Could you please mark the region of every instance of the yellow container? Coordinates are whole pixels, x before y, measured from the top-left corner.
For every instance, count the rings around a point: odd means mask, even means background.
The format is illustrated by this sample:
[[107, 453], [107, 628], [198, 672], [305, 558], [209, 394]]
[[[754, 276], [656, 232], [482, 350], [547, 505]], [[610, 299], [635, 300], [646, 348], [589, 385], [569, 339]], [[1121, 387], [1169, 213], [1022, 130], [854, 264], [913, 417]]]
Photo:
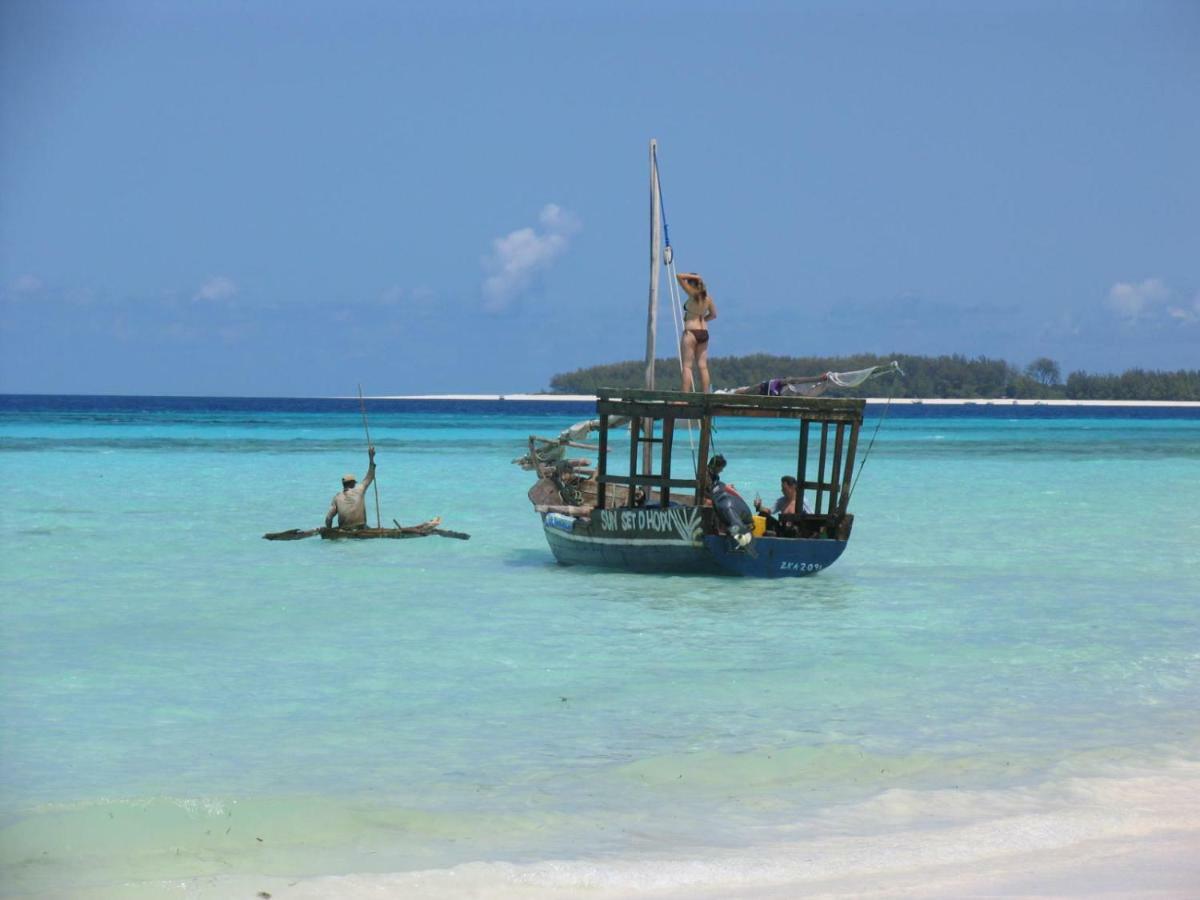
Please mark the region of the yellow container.
[[753, 515], [753, 527], [752, 532], [754, 537], [760, 537], [764, 535], [766, 528], [767, 521], [765, 516]]

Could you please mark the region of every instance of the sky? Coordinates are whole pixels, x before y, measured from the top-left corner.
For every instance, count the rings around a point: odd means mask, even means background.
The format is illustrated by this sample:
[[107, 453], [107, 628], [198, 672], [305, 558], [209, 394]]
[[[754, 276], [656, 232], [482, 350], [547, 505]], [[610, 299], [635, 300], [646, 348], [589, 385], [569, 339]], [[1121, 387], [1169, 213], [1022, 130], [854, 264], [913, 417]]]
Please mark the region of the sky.
[[[0, 5], [0, 392], [284, 396], [466, 392], [505, 393], [545, 389], [555, 373], [643, 356], [649, 261], [647, 144], [657, 138], [667, 221], [678, 268], [702, 272], [718, 307], [711, 354], [960, 354], [1004, 359], [1018, 366], [1047, 355], [1068, 371], [1200, 368], [1200, 1], [977, 2], [482, 2], [5, 0]], [[676, 352], [664, 295], [659, 356]]]

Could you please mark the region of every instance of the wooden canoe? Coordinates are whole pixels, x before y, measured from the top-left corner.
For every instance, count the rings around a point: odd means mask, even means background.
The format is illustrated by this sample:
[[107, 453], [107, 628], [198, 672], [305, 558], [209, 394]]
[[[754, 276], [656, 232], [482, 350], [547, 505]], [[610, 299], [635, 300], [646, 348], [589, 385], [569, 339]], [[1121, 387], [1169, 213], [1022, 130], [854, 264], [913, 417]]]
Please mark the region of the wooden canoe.
[[410, 526], [402, 526], [397, 522], [395, 528], [372, 528], [348, 529], [335, 528], [295, 529], [262, 535], [266, 540], [297, 540], [317, 536], [325, 540], [402, 539], [424, 537], [433, 535], [464, 540], [468, 540], [470, 535], [460, 532], [440, 528], [441, 518], [437, 517], [421, 524]]

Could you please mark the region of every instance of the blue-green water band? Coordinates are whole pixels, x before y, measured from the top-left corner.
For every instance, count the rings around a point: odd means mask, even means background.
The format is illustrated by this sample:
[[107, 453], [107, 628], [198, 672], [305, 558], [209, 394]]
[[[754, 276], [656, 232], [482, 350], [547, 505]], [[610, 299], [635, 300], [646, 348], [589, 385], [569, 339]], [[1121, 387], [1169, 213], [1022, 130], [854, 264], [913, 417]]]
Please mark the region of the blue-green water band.
[[[903, 790], [917, 809], [938, 790], [977, 791], [979, 823], [1029, 802], [1053, 805], [1071, 778], [1126, 768], [1164, 769], [1197, 756], [1200, 592], [1200, 417], [1084, 414], [890, 415], [854, 499], [855, 535], [839, 564], [816, 577], [784, 582], [642, 576], [555, 567], [528, 501], [529, 474], [510, 464], [531, 432], [553, 434], [581, 416], [561, 406], [370, 406], [384, 518], [413, 523], [438, 515], [472, 541], [265, 543], [263, 532], [319, 525], [342, 472], [365, 465], [358, 409], [262, 403], [252, 408], [159, 401], [143, 412], [98, 402], [86, 409], [0, 408], [2, 566], [0, 731], [4, 884], [63, 895], [110, 878], [143, 879], [265, 872], [304, 874], [405, 871], [487, 859], [518, 861], [752, 846], [782, 829], [815, 834], [840, 810]], [[719, 432], [729, 482], [772, 498], [795, 449], [785, 426], [736, 426]], [[882, 826], [837, 820], [863, 836]]]

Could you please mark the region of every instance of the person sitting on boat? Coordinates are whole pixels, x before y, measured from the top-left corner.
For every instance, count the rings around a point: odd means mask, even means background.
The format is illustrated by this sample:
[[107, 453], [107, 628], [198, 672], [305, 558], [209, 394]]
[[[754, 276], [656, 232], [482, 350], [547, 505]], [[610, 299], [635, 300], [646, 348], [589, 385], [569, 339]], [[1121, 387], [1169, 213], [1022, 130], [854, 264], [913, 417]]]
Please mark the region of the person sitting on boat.
[[[782, 529], [779, 517], [785, 515], [794, 515], [796, 511], [796, 503], [798, 492], [798, 482], [793, 476], [785, 475], [780, 479], [782, 496], [778, 498], [769, 510], [758, 497], [755, 501], [755, 510], [757, 514], [766, 518], [766, 530], [781, 533]], [[812, 510], [806, 500], [801, 507], [805, 514], [811, 514]]]
[[726, 466], [727, 462], [723, 455], [717, 454], [708, 461], [706, 468], [708, 482], [707, 489], [705, 493], [705, 501], [706, 505], [711, 505], [711, 496], [712, 490], [717, 484], [721, 482], [721, 475]]
[[694, 391], [693, 365], [699, 370], [702, 393], [709, 393], [710, 379], [707, 365], [709, 334], [706, 324], [717, 317], [717, 310], [714, 302], [708, 294], [704, 280], [697, 273], [681, 273], [676, 277], [689, 298], [684, 302], [684, 330], [681, 337], [682, 391], [689, 392]]
[[709, 485], [708, 490], [709, 500], [717, 513], [720, 527], [728, 534], [737, 548], [743, 548], [751, 542], [753, 522], [751, 510], [732, 484], [722, 482], [721, 475], [726, 465], [726, 461], [723, 455], [718, 454], [709, 461], [707, 468]]
[[368, 447], [369, 463], [367, 474], [363, 482], [359, 485], [355, 474], [345, 474], [342, 479], [342, 491], [334, 495], [325, 518], [325, 528], [332, 527], [334, 516], [337, 516], [339, 528], [345, 530], [361, 529], [366, 526], [365, 492], [375, 478], [375, 447]]
[[[708, 476], [708, 492], [710, 500], [713, 489], [719, 484], [723, 484], [721, 476], [727, 464], [726, 458], [721, 454], [717, 454], [711, 458], [706, 467]], [[735, 485], [729, 484], [724, 486], [731, 489], [736, 493]]]

